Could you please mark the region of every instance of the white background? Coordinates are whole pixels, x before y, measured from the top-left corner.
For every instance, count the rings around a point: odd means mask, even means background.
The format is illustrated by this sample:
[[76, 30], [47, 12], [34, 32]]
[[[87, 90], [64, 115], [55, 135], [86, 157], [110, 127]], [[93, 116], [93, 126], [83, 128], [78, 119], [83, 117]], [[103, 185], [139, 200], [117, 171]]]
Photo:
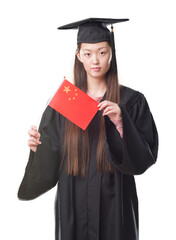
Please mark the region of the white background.
[[175, 82], [176, 78], [175, 69], [176, 57], [175, 14], [174, 1], [152, 0], [94, 1], [90, 0], [86, 1], [30, 0], [6, 0], [0, 2], [0, 99], [1, 107], [0, 124], [1, 128], [0, 135], [1, 158], [0, 189], [0, 218], [1, 224], [0, 239], [7, 240], [13, 239], [24, 240], [54, 240], [54, 210], [55, 188], [34, 201], [18, 201], [17, 196], [18, 188], [22, 178], [27, 161], [29, 151], [27, 145], [28, 136], [27, 132], [31, 124], [37, 124], [45, 107], [47, 101], [54, 93], [65, 75], [71, 82], [73, 60], [76, 47], [76, 30], [62, 31], [57, 30], [58, 26], [90, 17], [130, 18], [131, 21], [114, 25], [117, 57], [120, 81], [123, 84], [140, 91], [146, 96], [157, 125], [160, 139], [158, 162], [144, 174], [136, 177], [139, 201], [140, 223], [140, 240], [167, 240], [176, 239], [175, 224], [176, 208], [175, 179], [176, 161], [175, 153], [176, 145], [175, 136], [176, 132], [175, 101]]

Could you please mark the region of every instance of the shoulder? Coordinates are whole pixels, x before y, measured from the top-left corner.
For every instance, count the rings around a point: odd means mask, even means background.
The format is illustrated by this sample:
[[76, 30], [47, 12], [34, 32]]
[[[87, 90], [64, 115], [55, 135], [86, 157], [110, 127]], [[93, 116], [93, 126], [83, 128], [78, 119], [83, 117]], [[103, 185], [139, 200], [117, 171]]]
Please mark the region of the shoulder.
[[60, 114], [55, 110], [48, 105], [47, 105], [42, 115], [42, 117], [41, 121], [42, 125], [46, 125], [51, 124], [51, 125], [58, 124], [56, 125], [60, 124], [61, 118]]
[[44, 111], [43, 115], [46, 119], [47, 118], [59, 117], [59, 113], [52, 108], [48, 105], [47, 105]]
[[139, 116], [144, 116], [142, 117], [147, 118], [148, 114], [150, 114], [150, 109], [147, 101], [143, 93], [125, 86], [121, 86], [120, 92], [121, 94], [121, 99], [120, 106], [122, 111], [126, 111], [131, 117], [134, 122], [137, 120]]
[[120, 85], [120, 104], [122, 105], [126, 105], [124, 106], [129, 107], [135, 105], [135, 104], [140, 102], [144, 100], [145, 99], [144, 94], [138, 91], [133, 89], [126, 86]]

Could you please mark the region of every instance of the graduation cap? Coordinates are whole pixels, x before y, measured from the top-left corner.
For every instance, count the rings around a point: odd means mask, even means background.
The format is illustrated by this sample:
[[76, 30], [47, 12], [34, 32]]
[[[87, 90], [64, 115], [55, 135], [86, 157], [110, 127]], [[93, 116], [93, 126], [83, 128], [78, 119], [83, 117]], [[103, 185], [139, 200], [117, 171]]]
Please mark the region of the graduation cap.
[[[121, 19], [101, 18], [89, 18], [83, 20], [72, 23], [59, 27], [58, 29], [62, 30], [73, 29], [78, 29], [77, 40], [77, 44], [84, 43], [96, 43], [106, 41], [110, 43], [112, 50], [112, 65], [114, 73], [117, 73], [117, 68], [115, 50], [115, 44], [114, 39], [113, 26], [112, 24], [127, 21], [130, 19]], [[111, 33], [109, 30], [106, 25], [110, 25], [111, 24]]]

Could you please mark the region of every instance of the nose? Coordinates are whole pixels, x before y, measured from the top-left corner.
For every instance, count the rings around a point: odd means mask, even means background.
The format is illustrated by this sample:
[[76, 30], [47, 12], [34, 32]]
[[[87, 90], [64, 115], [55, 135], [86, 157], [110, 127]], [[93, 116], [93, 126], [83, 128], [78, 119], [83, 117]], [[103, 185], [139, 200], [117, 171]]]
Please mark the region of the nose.
[[93, 58], [93, 65], [98, 65], [99, 63], [99, 59], [96, 53], [95, 55], [94, 53]]

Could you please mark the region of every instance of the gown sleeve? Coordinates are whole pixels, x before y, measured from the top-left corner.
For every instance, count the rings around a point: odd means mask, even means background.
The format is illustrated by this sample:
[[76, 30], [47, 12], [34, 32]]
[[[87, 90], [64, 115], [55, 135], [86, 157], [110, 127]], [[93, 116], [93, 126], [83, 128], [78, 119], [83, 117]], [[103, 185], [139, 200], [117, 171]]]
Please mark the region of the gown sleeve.
[[158, 136], [156, 126], [153, 117], [151, 113], [147, 102], [143, 94], [136, 92], [127, 103], [120, 105], [122, 116], [123, 135], [123, 139], [121, 139], [119, 134], [114, 126], [106, 116], [105, 121], [105, 131], [106, 141], [105, 141], [107, 153], [107, 159], [116, 169], [125, 174], [132, 175], [136, 175], [144, 173], [151, 165], [155, 163], [157, 158], [158, 144]]
[[54, 110], [48, 106], [43, 114], [41, 122], [39, 127], [39, 131], [41, 135], [40, 140], [43, 143], [40, 145], [38, 145], [36, 152], [30, 151], [29, 158], [25, 171], [25, 173], [19, 188], [18, 193], [18, 198], [24, 200], [31, 200], [39, 196], [55, 186], [58, 180], [59, 174], [60, 153], [59, 148], [60, 150], [59, 135], [60, 131], [59, 130], [60, 127], [59, 114]]

